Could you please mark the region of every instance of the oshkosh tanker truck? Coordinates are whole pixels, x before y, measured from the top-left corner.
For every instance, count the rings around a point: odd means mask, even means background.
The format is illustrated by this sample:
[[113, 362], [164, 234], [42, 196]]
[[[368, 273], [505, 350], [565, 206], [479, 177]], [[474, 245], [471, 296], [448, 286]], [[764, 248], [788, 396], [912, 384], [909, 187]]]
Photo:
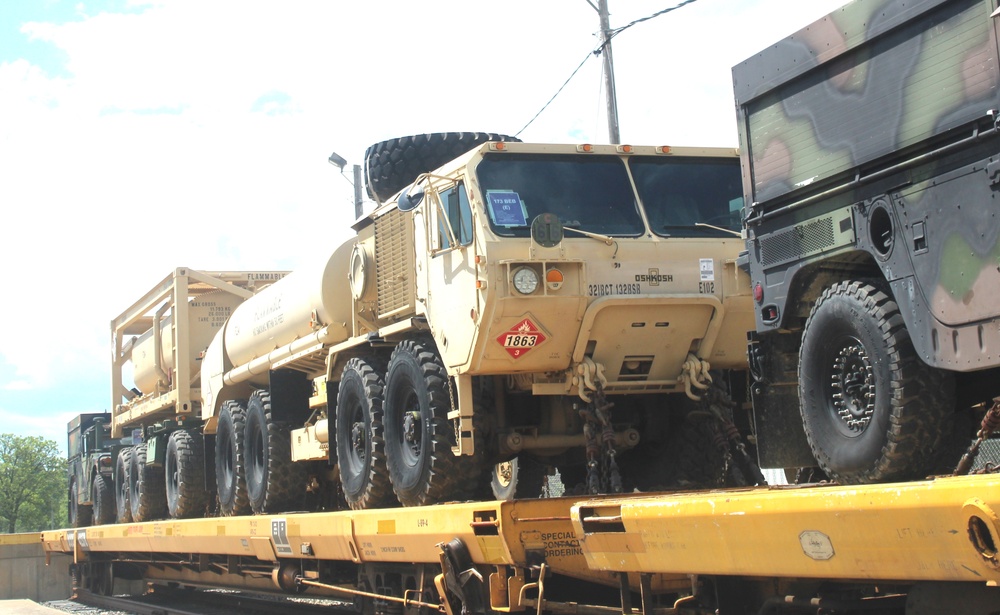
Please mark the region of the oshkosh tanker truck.
[[[180, 268], [113, 322], [114, 390], [112, 438], [129, 438], [118, 454], [115, 481], [119, 520], [198, 516], [217, 508], [226, 515], [334, 505], [340, 497], [355, 509], [538, 494], [546, 468], [558, 467], [565, 485], [596, 492], [760, 480], [737, 433], [750, 425], [746, 408], [730, 402], [726, 390], [745, 391], [745, 332], [754, 326], [748, 276], [736, 267], [742, 199], [739, 157], [734, 149], [526, 144], [480, 133], [450, 133], [392, 140], [370, 148], [367, 157], [369, 191], [382, 204], [354, 224], [357, 236], [334, 250], [328, 259], [287, 275], [283, 272], [206, 273]], [[135, 388], [126, 391], [125, 365], [132, 365]]]
[[906, 480], [947, 466], [952, 440], [967, 445], [974, 426], [1000, 387], [1000, 218], [996, 215], [1000, 185], [1000, 78], [995, 0], [856, 0], [733, 68], [743, 162], [747, 248], [745, 262], [754, 285], [756, 336], [749, 348], [756, 381], [752, 394], [762, 467], [819, 467], [829, 477], [846, 483]]

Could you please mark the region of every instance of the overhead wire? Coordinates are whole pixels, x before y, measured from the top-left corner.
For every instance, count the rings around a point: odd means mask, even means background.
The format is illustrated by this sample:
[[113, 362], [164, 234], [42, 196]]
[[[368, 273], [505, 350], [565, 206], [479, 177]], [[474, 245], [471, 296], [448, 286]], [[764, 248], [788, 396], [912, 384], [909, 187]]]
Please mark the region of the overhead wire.
[[594, 53], [589, 51], [581, 63], [576, 68], [572, 73], [547, 102], [543, 106], [514, 136], [517, 137], [535, 121], [539, 116], [555, 99], [569, 83], [587, 61]]
[[[529, 127], [548, 107], [558, 96], [575, 76], [591, 56], [598, 56], [602, 53], [605, 46], [608, 45], [613, 38], [622, 32], [636, 25], [673, 11], [698, 0], [684, 0], [674, 6], [658, 11], [646, 17], [635, 20], [624, 26], [610, 30], [607, 39], [603, 40], [599, 46], [587, 54], [581, 62], [554, 94], [542, 107], [514, 136], [519, 137], [521, 133]], [[590, 0], [584, 0], [591, 6], [597, 10], [597, 9]]]

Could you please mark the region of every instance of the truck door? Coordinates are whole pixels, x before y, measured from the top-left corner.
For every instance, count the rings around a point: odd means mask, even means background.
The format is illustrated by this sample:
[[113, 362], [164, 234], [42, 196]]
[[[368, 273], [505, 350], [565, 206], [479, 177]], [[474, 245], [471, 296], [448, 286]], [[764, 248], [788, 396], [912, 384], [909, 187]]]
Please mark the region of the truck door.
[[451, 367], [461, 365], [468, 361], [475, 334], [479, 310], [472, 213], [465, 185], [462, 181], [437, 193], [437, 200], [433, 195], [427, 204], [428, 252], [428, 264], [426, 271], [427, 304], [426, 309], [431, 328], [445, 365]]

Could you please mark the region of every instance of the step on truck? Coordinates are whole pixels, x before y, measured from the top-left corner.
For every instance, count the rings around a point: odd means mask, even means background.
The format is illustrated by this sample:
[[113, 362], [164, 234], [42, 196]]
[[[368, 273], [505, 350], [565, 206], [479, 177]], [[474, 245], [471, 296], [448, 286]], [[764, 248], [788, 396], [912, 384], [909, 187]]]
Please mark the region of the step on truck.
[[[1000, 187], [1000, 67], [997, 50], [997, 5], [991, 0], [856, 0], [733, 67], [744, 182], [747, 251], [742, 260], [752, 279], [757, 330], [749, 346], [758, 450], [762, 468], [819, 468], [824, 476], [847, 483], [907, 480], [945, 469], [976, 432], [992, 399], [1000, 394], [1000, 224], [995, 210]], [[982, 426], [987, 434], [997, 421], [993, 413]]]
[[[734, 149], [708, 148], [524, 144], [486, 133], [451, 133], [390, 140], [369, 148], [366, 165], [370, 192], [380, 205], [353, 225], [357, 234], [321, 261], [287, 275], [260, 273], [267, 287], [237, 292], [215, 276], [182, 269], [115, 321], [114, 436], [134, 430], [142, 440], [118, 454], [131, 489], [121, 491], [119, 519], [198, 516], [210, 511], [225, 515], [346, 506], [357, 509], [475, 499], [538, 497], [552, 467], [569, 490], [593, 493], [682, 486], [756, 483], [762, 480], [739, 433], [749, 431], [749, 414], [737, 400], [746, 387], [745, 332], [754, 326], [748, 277], [735, 264], [743, 245], [739, 230], [742, 195], [738, 155]], [[135, 364], [135, 391], [125, 390], [120, 375], [128, 362]], [[212, 298], [190, 295], [192, 279], [213, 291]], [[124, 340], [133, 328], [141, 333], [134, 345]]]

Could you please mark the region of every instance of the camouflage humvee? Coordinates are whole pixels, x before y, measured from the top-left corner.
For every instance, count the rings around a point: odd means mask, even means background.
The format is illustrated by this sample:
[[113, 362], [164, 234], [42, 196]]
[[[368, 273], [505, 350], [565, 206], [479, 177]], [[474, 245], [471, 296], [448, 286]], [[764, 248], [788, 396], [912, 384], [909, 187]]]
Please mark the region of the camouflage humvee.
[[1000, 101], [995, 0], [856, 0], [732, 68], [744, 175], [746, 254], [741, 258], [751, 277], [756, 303], [756, 332], [748, 348], [756, 381], [752, 390], [761, 467], [818, 467], [840, 482], [871, 482], [912, 479], [946, 467], [945, 451], [971, 431], [972, 406], [982, 410], [1000, 391], [1000, 148], [997, 120]]
[[74, 527], [84, 527], [93, 524], [98, 525], [115, 522], [115, 501], [113, 487], [113, 462], [114, 442], [110, 438], [110, 413], [89, 413], [76, 416], [68, 424], [67, 430], [69, 486], [69, 524]]

